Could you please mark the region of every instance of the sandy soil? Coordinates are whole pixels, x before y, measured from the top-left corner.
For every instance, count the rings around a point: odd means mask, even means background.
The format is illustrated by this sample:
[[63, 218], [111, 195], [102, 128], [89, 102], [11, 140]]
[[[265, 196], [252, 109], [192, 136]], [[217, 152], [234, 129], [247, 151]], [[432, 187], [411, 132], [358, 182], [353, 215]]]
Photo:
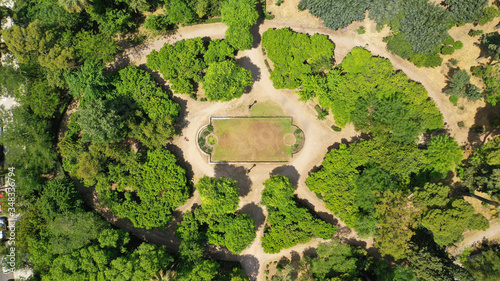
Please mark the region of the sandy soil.
[[[225, 176], [238, 180], [241, 195], [240, 212], [250, 214], [257, 222], [257, 239], [241, 255], [235, 256], [220, 248], [210, 247], [210, 257], [240, 261], [248, 275], [261, 281], [265, 279], [264, 272], [266, 263], [290, 255], [294, 252], [301, 254], [310, 248], [315, 248], [322, 239], [313, 239], [311, 242], [287, 249], [273, 255], [264, 253], [260, 242], [267, 213], [264, 207], [260, 205], [262, 184], [271, 174], [280, 174], [290, 177], [297, 186], [296, 194], [301, 202], [315, 211], [324, 219], [340, 227], [344, 226], [306, 186], [305, 179], [311, 171], [320, 166], [326, 151], [336, 143], [348, 141], [359, 136], [351, 125], [336, 134], [328, 127], [334, 122], [331, 117], [325, 121], [316, 121], [316, 114], [311, 105], [300, 102], [292, 90], [278, 90], [274, 89], [264, 62], [260, 44], [256, 44], [253, 49], [238, 53], [237, 62], [251, 71], [255, 82], [246, 94], [239, 99], [228, 102], [199, 102], [184, 96], [175, 95], [174, 99], [181, 104], [184, 114], [181, 118], [182, 135], [176, 138], [169, 147], [192, 173], [193, 182], [203, 176]], [[209, 165], [206, 157], [196, 148], [195, 139], [198, 129], [207, 123], [210, 115], [249, 115], [248, 106], [255, 100], [260, 101], [269, 100], [279, 103], [287, 115], [293, 116], [295, 124], [303, 129], [306, 140], [303, 149], [286, 165], [261, 164], [254, 167], [250, 165]], [[363, 46], [376, 55], [390, 59], [396, 69], [403, 71], [412, 79], [423, 84], [443, 114], [447, 127], [460, 144], [465, 144], [469, 137], [469, 127], [473, 125], [477, 109], [484, 106], [483, 102], [471, 103], [462, 102], [464, 110], [454, 106], [441, 91], [446, 85], [445, 73], [449, 70], [445, 65], [434, 69], [420, 68], [388, 52], [382, 40], [389, 32], [387, 27], [379, 33], [375, 30], [376, 24], [370, 20], [354, 23], [347, 28], [335, 31], [322, 27], [321, 21], [312, 17], [305, 12], [298, 12], [295, 8], [299, 0], [287, 0], [278, 8], [268, 0], [268, 7], [277, 17], [271, 21], [266, 21], [253, 31], [258, 43], [263, 32], [269, 28], [289, 27], [298, 32], [327, 34], [336, 45], [335, 54], [336, 63], [340, 63], [343, 57], [355, 46]], [[165, 43], [169, 44], [181, 39], [198, 37], [223, 38], [227, 27], [223, 24], [216, 23], [180, 28], [175, 36], [158, 38], [150, 43], [126, 50], [112, 67], [120, 67], [130, 63], [138, 65], [145, 64], [146, 56], [152, 49], [159, 50]], [[125, 224], [120, 225], [145, 240], [158, 244], [179, 243], [173, 236], [172, 228], [166, 232], [147, 232], [143, 230], [130, 228], [130, 222], [128, 228]], [[467, 67], [475, 58], [475, 50], [461, 28], [451, 32], [455, 39], [464, 41], [464, 49], [456, 52], [461, 67]], [[363, 246], [376, 254], [372, 239], [362, 240], [352, 231], [341, 237], [349, 243]], [[180, 214], [191, 209], [194, 204], [199, 204], [199, 198], [196, 192], [188, 203], [176, 210]], [[368, 32], [360, 36], [355, 30], [362, 24]], [[478, 233], [470, 238], [471, 243], [483, 234]], [[465, 128], [459, 128], [457, 124], [460, 120], [465, 122]], [[493, 228], [489, 232], [497, 233], [497, 229]], [[247, 176], [246, 171], [251, 168], [251, 172]], [[156, 75], [160, 82], [162, 76]], [[486, 29], [493, 28], [491, 23]], [[184, 136], [190, 140], [185, 142]]]

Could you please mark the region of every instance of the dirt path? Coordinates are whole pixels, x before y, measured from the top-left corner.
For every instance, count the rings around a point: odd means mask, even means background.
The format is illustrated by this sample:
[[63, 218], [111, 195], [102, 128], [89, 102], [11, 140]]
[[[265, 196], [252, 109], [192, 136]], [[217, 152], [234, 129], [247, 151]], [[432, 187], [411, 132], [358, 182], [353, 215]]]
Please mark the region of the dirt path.
[[[309, 105], [299, 101], [293, 90], [276, 90], [272, 85], [259, 44], [255, 48], [239, 53], [236, 59], [239, 64], [250, 70], [255, 81], [250, 91], [239, 99], [228, 102], [202, 102], [193, 100], [185, 96], [175, 95], [175, 99], [183, 106], [182, 135], [174, 139], [170, 147], [188, 169], [192, 171], [193, 182], [203, 176], [225, 176], [238, 180], [241, 194], [240, 212], [250, 214], [257, 222], [257, 238], [241, 255], [235, 256], [222, 249], [210, 247], [211, 256], [223, 259], [240, 261], [248, 275], [263, 281], [266, 263], [290, 255], [294, 252], [301, 254], [310, 248], [315, 248], [322, 239], [314, 239], [307, 243], [284, 250], [277, 254], [265, 254], [261, 246], [261, 240], [267, 211], [260, 205], [262, 184], [272, 174], [277, 173], [290, 177], [297, 186], [296, 194], [301, 202], [315, 211], [324, 219], [339, 226], [345, 225], [333, 215], [319, 198], [306, 187], [305, 180], [312, 169], [320, 165], [326, 152], [332, 144], [350, 140], [358, 135], [352, 126], [348, 126], [339, 133], [333, 132], [329, 127], [333, 122], [331, 117], [326, 121], [317, 121], [314, 109]], [[195, 140], [198, 129], [208, 123], [208, 118], [212, 115], [244, 115], [249, 114], [247, 105], [255, 101], [262, 102], [271, 100], [280, 104], [285, 112], [294, 118], [294, 123], [304, 131], [306, 139], [303, 149], [286, 165], [257, 165], [247, 176], [246, 171], [251, 165], [210, 165], [204, 155], [196, 147]], [[423, 84], [441, 111], [452, 135], [462, 144], [467, 141], [468, 126], [472, 125], [469, 115], [474, 114], [481, 103], [473, 104], [462, 110], [452, 105], [441, 91], [445, 84], [444, 67], [433, 69], [422, 69], [388, 52], [381, 38], [387, 36], [388, 29], [376, 33], [374, 21], [367, 20], [362, 23], [355, 23], [346, 29], [335, 31], [322, 27], [319, 21], [308, 21], [305, 15], [302, 21], [283, 20], [278, 18], [272, 21], [265, 21], [258, 29], [258, 38], [269, 28], [289, 27], [294, 31], [312, 34], [317, 33], [328, 35], [336, 45], [335, 58], [338, 64], [354, 46], [363, 46], [376, 55], [390, 59], [396, 69], [404, 71], [410, 78]], [[179, 28], [175, 36], [158, 38], [150, 43], [126, 50], [112, 67], [116, 68], [128, 64], [140, 65], [146, 63], [146, 55], [152, 50], [159, 50], [165, 43], [170, 44], [182, 39], [198, 37], [223, 38], [227, 27], [220, 23]], [[159, 244], [178, 243], [173, 236], [173, 232], [147, 232], [123, 224], [119, 226], [148, 241]], [[346, 238], [352, 244], [360, 245], [373, 250], [373, 239], [361, 240], [352, 231]], [[176, 210], [180, 214], [191, 209], [194, 204], [200, 204], [196, 191], [186, 204]], [[359, 35], [354, 31], [362, 24], [367, 28], [367, 34]], [[457, 126], [458, 121], [465, 121], [467, 125], [464, 129]], [[185, 142], [184, 136], [190, 140]]]
[[473, 230], [475, 231], [467, 231], [464, 235], [464, 240], [460, 242], [449, 251], [453, 255], [457, 255], [463, 252], [465, 248], [470, 247], [482, 242], [483, 240], [487, 240], [489, 242], [500, 242], [500, 223], [496, 220], [494, 221], [490, 221], [490, 226], [487, 230], [483, 231]]

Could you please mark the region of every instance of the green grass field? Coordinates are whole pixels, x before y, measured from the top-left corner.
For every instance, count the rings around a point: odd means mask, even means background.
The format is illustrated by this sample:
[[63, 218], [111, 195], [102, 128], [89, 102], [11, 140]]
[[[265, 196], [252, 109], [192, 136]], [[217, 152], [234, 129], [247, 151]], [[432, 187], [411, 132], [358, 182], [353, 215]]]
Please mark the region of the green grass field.
[[290, 134], [293, 134], [293, 129], [290, 118], [242, 118], [220, 119], [213, 118], [212, 123], [214, 128], [214, 132], [218, 139], [211, 155], [211, 160], [215, 162], [236, 162], [269, 161], [287, 161], [291, 158], [292, 150], [289, 142]]

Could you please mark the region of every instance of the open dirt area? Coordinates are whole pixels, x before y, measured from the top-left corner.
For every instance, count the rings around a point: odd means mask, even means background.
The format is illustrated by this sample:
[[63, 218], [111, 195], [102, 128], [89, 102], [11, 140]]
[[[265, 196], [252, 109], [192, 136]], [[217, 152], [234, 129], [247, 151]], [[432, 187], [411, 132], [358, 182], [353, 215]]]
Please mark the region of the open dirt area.
[[277, 161], [286, 162], [291, 156], [291, 146], [285, 144], [285, 135], [292, 133], [292, 129], [291, 118], [239, 118], [221, 119], [213, 118], [212, 123], [215, 135], [218, 137], [218, 142], [214, 147], [211, 157], [211, 161], [222, 162], [273, 162]]
[[[265, 280], [265, 266], [268, 262], [310, 251], [325, 239], [314, 239], [307, 243], [283, 250], [277, 254], [265, 254], [261, 246], [261, 241], [267, 213], [266, 209], [260, 203], [263, 187], [262, 183], [273, 174], [280, 174], [289, 177], [297, 187], [296, 192], [298, 199], [325, 220], [344, 230], [338, 236], [345, 242], [364, 247], [372, 255], [378, 255], [373, 239], [360, 239], [354, 231], [345, 228], [345, 224], [333, 215], [325, 206], [324, 202], [308, 189], [305, 183], [306, 176], [320, 166], [326, 152], [340, 143], [345, 143], [359, 138], [359, 135], [350, 124], [340, 132], [334, 132], [329, 128], [335, 121], [331, 115], [324, 121], [318, 121], [312, 103], [304, 103], [298, 100], [295, 90], [275, 90], [265, 65], [260, 43], [260, 38], [263, 32], [270, 28], [288, 27], [294, 31], [311, 34], [318, 33], [327, 35], [335, 44], [335, 63], [340, 63], [345, 55], [355, 46], [363, 46], [374, 55], [390, 59], [395, 69], [403, 71], [412, 79], [422, 84], [427, 90], [431, 99], [435, 101], [443, 116], [450, 134], [456, 138], [462, 146], [483, 137], [469, 133], [470, 127], [477, 125], [486, 107], [484, 102], [473, 103], [461, 100], [457, 106], [453, 105], [443, 91], [447, 84], [447, 74], [449, 70], [445, 63], [439, 68], [419, 68], [387, 51], [383, 40], [390, 32], [387, 27], [380, 32], [376, 32], [376, 23], [368, 19], [362, 22], [356, 22], [341, 30], [334, 31], [323, 27], [320, 20], [296, 8], [299, 0], [285, 0], [281, 6], [277, 6], [271, 1], [267, 1], [268, 10], [276, 16], [275, 20], [265, 21], [252, 29], [255, 39], [254, 48], [239, 53], [236, 60], [241, 66], [251, 71], [255, 82], [241, 98], [227, 102], [200, 102], [181, 95], [175, 95], [173, 99], [182, 105], [183, 113], [178, 124], [183, 133], [166, 146], [178, 156], [181, 165], [185, 167], [194, 183], [202, 176], [229, 177], [238, 181], [240, 192], [240, 212], [250, 214], [256, 220], [257, 236], [254, 242], [238, 256], [218, 247], [209, 247], [209, 257], [227, 260], [240, 261], [243, 267], [252, 279]], [[302, 149], [287, 164], [235, 165], [210, 165], [196, 146], [195, 139], [199, 128], [206, 124], [210, 116], [249, 116], [253, 114], [247, 107], [255, 101], [270, 103], [286, 116], [292, 116], [295, 124], [303, 130], [306, 140]], [[170, 44], [182, 39], [200, 37], [215, 39], [223, 38], [227, 27], [221, 23], [213, 23], [179, 28], [174, 36], [159, 37], [153, 41], [125, 51], [110, 68], [115, 69], [132, 63], [144, 67], [147, 54], [153, 49], [158, 50], [165, 44]], [[464, 42], [464, 48], [451, 56], [458, 59], [460, 68], [466, 69], [475, 64], [480, 51], [474, 43], [479, 39], [468, 37], [468, 26], [452, 29], [450, 33], [455, 39]], [[179, 241], [174, 237], [175, 222], [165, 231], [156, 230], [150, 231], [133, 228], [130, 222], [121, 219], [116, 225], [129, 231], [144, 240], [169, 247], [174, 250]], [[177, 209], [177, 218], [200, 202], [197, 192], [185, 204]], [[499, 233], [493, 224], [491, 230], [473, 235], [465, 244], [473, 243], [483, 235], [493, 235]], [[474, 28], [491, 32], [499, 21], [494, 21], [486, 26]], [[364, 25], [367, 32], [360, 35], [355, 30]], [[159, 74], [152, 73], [159, 83], [166, 84]], [[465, 127], [457, 126], [460, 121], [464, 121]], [[480, 86], [477, 80], [472, 81]], [[269, 110], [265, 107], [262, 112]], [[192, 141], [185, 141], [185, 137]]]

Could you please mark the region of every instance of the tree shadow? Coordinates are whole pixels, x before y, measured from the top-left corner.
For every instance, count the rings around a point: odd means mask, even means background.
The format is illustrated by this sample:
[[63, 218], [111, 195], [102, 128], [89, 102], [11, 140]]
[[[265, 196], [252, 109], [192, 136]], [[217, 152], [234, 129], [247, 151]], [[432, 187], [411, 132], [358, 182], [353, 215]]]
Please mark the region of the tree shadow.
[[[361, 141], [362, 140], [369, 140], [372, 136], [366, 133], [359, 133], [361, 134], [351, 137], [349, 141], [345, 138], [342, 138], [340, 142], [338, 142], [334, 143], [327, 148], [327, 153], [334, 149], [339, 149], [341, 144], [346, 144], [348, 148], [349, 147], [351, 143], [357, 143]], [[320, 170], [322, 166], [321, 165], [319, 166], [313, 166], [310, 171], [309, 169], [308, 176]]]
[[182, 135], [182, 130], [186, 128], [190, 123], [190, 122], [187, 118], [188, 114], [189, 116], [189, 112], [187, 109], [187, 105], [188, 101], [178, 96], [172, 96], [171, 99], [178, 104], [179, 104], [180, 108], [180, 112], [178, 117], [174, 125], [176, 133], [177, 134]]
[[259, 30], [259, 26], [263, 23], [264, 19], [264, 16], [262, 12], [262, 7], [260, 2], [258, 2], [256, 6], [256, 8], [259, 14], [256, 24], [250, 27], [250, 32], [252, 35], [254, 39], [253, 41], [252, 48], [257, 48], [261, 42], [261, 36]]
[[254, 220], [255, 221], [256, 229], [259, 229], [260, 226], [262, 226], [266, 218], [263, 212], [262, 208], [254, 203], [250, 203], [242, 207], [239, 211], [239, 213], [246, 214], [250, 215]]
[[172, 93], [168, 85], [167, 86], [167, 82], [160, 73], [151, 69], [144, 64], [140, 64], [142, 65], [138, 65], [138, 69], [139, 68], [149, 73], [160, 87], [171, 96], [172, 96]]
[[238, 166], [225, 164], [220, 164], [215, 166], [215, 178], [224, 177], [229, 178], [237, 181], [237, 185], [239, 189], [240, 196], [246, 196], [249, 192], [251, 188], [252, 182], [247, 174], [248, 170], [242, 166]]
[[270, 176], [277, 175], [288, 177], [293, 185], [296, 186], [298, 185], [298, 180], [299, 182], [300, 175], [294, 166], [289, 165], [285, 165], [283, 166], [277, 167], [271, 171]]
[[337, 225], [338, 224], [338, 220], [331, 214], [324, 212], [316, 212], [315, 210], [315, 206], [307, 200], [306, 199], [298, 198], [296, 195], [294, 199], [298, 206], [307, 208], [310, 213], [315, 217], [327, 222], [333, 225]]
[[310, 247], [306, 249], [303, 252], [303, 256], [306, 257], [304, 256], [311, 257], [316, 257], [317, 255], [317, 248]]
[[121, 52], [115, 56], [115, 61], [111, 64], [104, 70], [108, 73], [113, 74], [117, 72], [117, 71], [126, 67], [129, 65], [130, 65], [130, 57], [127, 55], [123, 51]]
[[184, 158], [184, 154], [181, 148], [171, 143], [167, 143], [166, 147], [170, 152], [176, 156], [177, 162], [181, 167], [185, 169], [186, 173], [186, 176], [188, 184], [192, 189], [193, 191], [193, 186], [192, 182], [193, 182], [194, 173], [192, 167], [192, 165]]
[[261, 71], [259, 67], [252, 63], [252, 62], [249, 57], [245, 56], [246, 57], [243, 57], [236, 59], [236, 63], [240, 65], [242, 67], [252, 72], [251, 73], [251, 74], [254, 81], [260, 81], [261, 75]]
[[488, 140], [496, 136], [500, 133], [499, 127], [500, 123], [500, 111], [498, 106], [494, 106], [488, 103], [483, 107], [478, 109], [475, 116], [475, 121], [473, 126], [469, 129], [468, 138], [468, 142], [473, 148], [477, 148], [483, 144]]
[[255, 257], [251, 255], [242, 255], [244, 256], [240, 256], [239, 260], [245, 272], [249, 277], [249, 280], [257, 280], [260, 264], [258, 259]]

